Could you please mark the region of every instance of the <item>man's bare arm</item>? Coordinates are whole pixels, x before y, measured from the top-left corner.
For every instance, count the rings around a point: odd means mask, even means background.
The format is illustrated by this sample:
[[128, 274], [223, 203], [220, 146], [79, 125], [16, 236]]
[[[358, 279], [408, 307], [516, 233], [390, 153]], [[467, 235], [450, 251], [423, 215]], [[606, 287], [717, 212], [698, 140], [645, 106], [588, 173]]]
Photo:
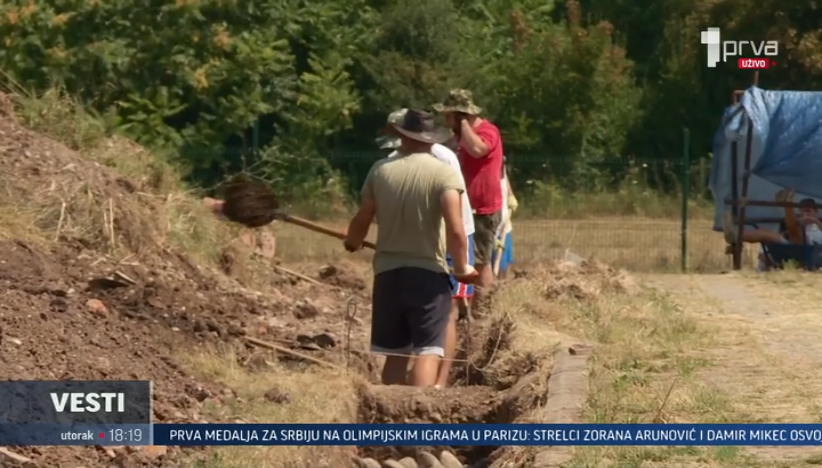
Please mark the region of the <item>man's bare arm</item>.
[[490, 151], [488, 144], [475, 132], [470, 122], [466, 119], [461, 121], [460, 126], [461, 124], [461, 142], [463, 146], [470, 155], [475, 158], [482, 158], [487, 156]]
[[445, 225], [446, 241], [447, 249], [453, 261], [455, 274], [464, 274], [467, 270], [468, 264], [468, 242], [462, 218], [461, 199], [461, 195], [460, 190], [450, 189], [443, 192], [440, 199]]
[[358, 211], [350, 221], [345, 242], [346, 246], [350, 250], [359, 250], [367, 236], [376, 212], [376, 206], [374, 200], [369, 197], [363, 196], [360, 207]]

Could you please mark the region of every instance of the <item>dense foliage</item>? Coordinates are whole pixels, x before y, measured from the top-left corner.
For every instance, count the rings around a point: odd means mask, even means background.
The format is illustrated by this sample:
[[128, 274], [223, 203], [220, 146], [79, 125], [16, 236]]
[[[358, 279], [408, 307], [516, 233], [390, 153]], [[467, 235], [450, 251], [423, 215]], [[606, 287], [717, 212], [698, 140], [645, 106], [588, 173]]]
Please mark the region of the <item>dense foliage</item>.
[[404, 106], [429, 106], [453, 87], [469, 88], [504, 133], [508, 153], [522, 180], [554, 178], [579, 188], [622, 180], [631, 161], [673, 161], [680, 155], [683, 126], [691, 129], [695, 157], [707, 157], [715, 127], [732, 90], [748, 86], [751, 76], [729, 64], [707, 69], [699, 32], [707, 26], [720, 26], [726, 38], [780, 41], [778, 66], [761, 74], [762, 86], [774, 89], [819, 89], [822, 79], [822, 15], [815, 2], [777, 2], [773, 0], [571, 0], [566, 3], [531, 0], [418, 0], [411, 3], [393, 0], [147, 0], [138, 6], [127, 0], [5, 0], [0, 7], [0, 68], [9, 82], [35, 93], [57, 86], [99, 114], [109, 126], [152, 146], [168, 148], [199, 182], [210, 182], [242, 164], [254, 164], [297, 196], [338, 191], [341, 183], [334, 168], [355, 179], [369, 164], [353, 166], [343, 156], [352, 152], [374, 151], [373, 138], [390, 110]]

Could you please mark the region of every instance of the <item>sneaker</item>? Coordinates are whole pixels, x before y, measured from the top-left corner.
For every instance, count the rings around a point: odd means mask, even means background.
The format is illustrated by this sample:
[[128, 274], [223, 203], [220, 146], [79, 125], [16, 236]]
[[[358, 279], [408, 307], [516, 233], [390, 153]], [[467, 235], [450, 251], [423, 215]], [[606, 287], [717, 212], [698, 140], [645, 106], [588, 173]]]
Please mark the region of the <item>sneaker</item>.
[[734, 245], [738, 243], [738, 238], [737, 236], [738, 232], [734, 223], [732, 213], [729, 211], [723, 214], [723, 230], [726, 242], [729, 244]]

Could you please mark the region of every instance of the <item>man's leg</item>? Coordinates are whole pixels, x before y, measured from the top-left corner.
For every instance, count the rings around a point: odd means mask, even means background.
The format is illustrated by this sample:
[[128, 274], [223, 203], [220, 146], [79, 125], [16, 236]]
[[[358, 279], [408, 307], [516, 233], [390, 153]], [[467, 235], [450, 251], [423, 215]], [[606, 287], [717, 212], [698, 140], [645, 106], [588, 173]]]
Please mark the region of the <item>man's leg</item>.
[[[747, 243], [761, 243], [770, 244], [789, 243], [780, 233], [766, 229], [761, 229], [749, 225], [745, 225], [743, 231], [741, 241]], [[733, 245], [739, 243], [739, 239], [737, 227], [733, 220], [731, 212], [725, 212], [723, 216], [723, 230], [726, 242]]]
[[408, 383], [407, 375], [408, 371], [408, 365], [410, 360], [410, 356], [400, 356], [388, 355], [386, 358], [381, 374], [381, 383], [384, 385], [407, 385]]
[[[451, 313], [446, 332], [444, 351], [444, 356], [440, 366], [436, 385], [440, 387], [447, 386], [450, 372], [456, 352], [457, 334], [457, 323], [460, 316], [460, 307], [469, 308], [468, 302], [473, 295], [473, 286], [461, 283], [450, 277], [451, 294], [452, 298]], [[468, 235], [468, 258], [469, 264], [473, 265], [473, 235]], [[453, 263], [449, 255], [447, 259], [449, 267], [453, 267]]]
[[747, 243], [759, 243], [772, 244], [789, 243], [782, 235], [777, 232], [764, 229], [755, 229], [750, 231], [745, 231], [743, 234], [743, 241]]
[[744, 225], [741, 240], [739, 237], [737, 227], [730, 212], [725, 212], [723, 216], [723, 229], [726, 242], [729, 244], [726, 249], [726, 254], [732, 254], [734, 245], [742, 243], [756, 243], [760, 244], [760, 251], [756, 268], [756, 271], [762, 272], [768, 270], [772, 267], [771, 260], [764, 250], [761, 246], [768, 244], [789, 244], [788, 240], [778, 232], [766, 229], [762, 229], [752, 225]]
[[494, 278], [492, 258], [496, 240], [496, 232], [502, 220], [501, 211], [490, 215], [475, 215], [474, 253], [475, 267], [479, 274], [479, 281], [477, 282], [472, 303], [472, 310], [477, 310], [487, 295], [493, 285]]
[[445, 336], [444, 355], [440, 364], [437, 379], [436, 386], [445, 388], [448, 384], [448, 380], [453, 360], [456, 354], [457, 332], [457, 323], [459, 316], [459, 308], [457, 302], [465, 299], [455, 298], [452, 302], [451, 312]]
[[404, 301], [406, 308], [404, 312], [410, 326], [413, 348], [416, 355], [410, 378], [410, 384], [419, 387], [430, 387], [437, 384], [442, 358], [445, 352], [447, 330], [451, 314], [451, 289], [448, 275], [428, 270], [408, 268], [403, 280], [408, 286], [404, 291], [407, 295]]
[[406, 384], [406, 378], [412, 342], [410, 328], [402, 315], [401, 290], [402, 269], [387, 271], [376, 275], [373, 282], [372, 303], [371, 352], [386, 355], [386, 359], [381, 376], [382, 383], [386, 385], [401, 385]]

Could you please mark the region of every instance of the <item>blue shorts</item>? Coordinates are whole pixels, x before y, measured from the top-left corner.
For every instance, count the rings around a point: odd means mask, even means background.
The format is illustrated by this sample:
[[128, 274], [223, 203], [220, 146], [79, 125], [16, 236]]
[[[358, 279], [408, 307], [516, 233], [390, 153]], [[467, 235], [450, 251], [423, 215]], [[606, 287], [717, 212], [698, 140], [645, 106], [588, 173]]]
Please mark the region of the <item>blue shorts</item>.
[[[458, 282], [453, 276], [448, 276], [451, 284], [451, 290], [452, 298], [471, 298], [474, 293], [474, 286]], [[468, 262], [472, 267], [474, 264], [474, 248], [473, 235], [468, 235]], [[446, 255], [446, 259], [449, 267], [453, 268], [453, 262], [450, 255]]]
[[[501, 254], [502, 255], [500, 261], [499, 271], [502, 272], [506, 271], [514, 261], [513, 257], [513, 253], [512, 232], [508, 232], [505, 236], [503, 243], [504, 249]], [[496, 260], [497, 251], [495, 250], [493, 258], [494, 265]]]

